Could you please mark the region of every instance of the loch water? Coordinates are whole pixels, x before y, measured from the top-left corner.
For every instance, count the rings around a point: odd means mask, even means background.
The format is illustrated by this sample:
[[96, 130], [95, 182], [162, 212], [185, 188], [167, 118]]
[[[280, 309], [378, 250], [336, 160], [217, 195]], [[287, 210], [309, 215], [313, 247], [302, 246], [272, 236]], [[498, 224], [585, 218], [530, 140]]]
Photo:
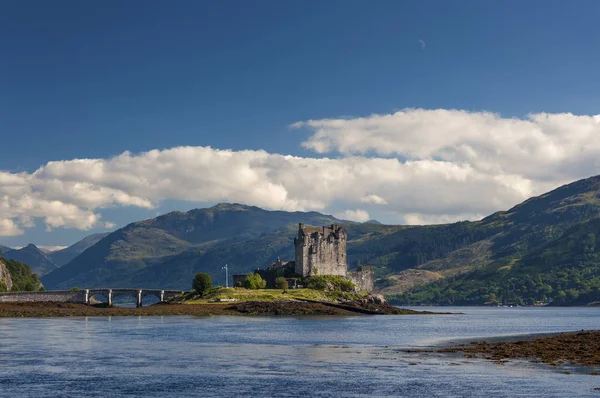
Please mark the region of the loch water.
[[517, 361], [502, 365], [479, 359], [467, 359], [454, 355], [430, 355], [403, 353], [401, 349], [429, 347], [463, 339], [475, 340], [487, 337], [593, 329], [600, 329], [600, 308], [444, 308], [433, 309], [464, 313], [455, 315], [358, 316], [344, 317], [115, 317], [0, 319], [0, 397], [275, 397], [599, 397], [600, 378], [575, 369], [556, 369], [543, 365]]

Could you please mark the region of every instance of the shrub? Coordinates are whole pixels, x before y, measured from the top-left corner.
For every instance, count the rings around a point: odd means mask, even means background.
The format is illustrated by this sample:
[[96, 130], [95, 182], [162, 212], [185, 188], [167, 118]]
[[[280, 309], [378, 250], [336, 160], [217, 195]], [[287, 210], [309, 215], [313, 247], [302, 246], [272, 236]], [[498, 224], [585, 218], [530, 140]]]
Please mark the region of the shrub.
[[355, 284], [352, 282], [340, 276], [332, 275], [322, 275], [320, 276], [313, 276], [309, 278], [306, 287], [311, 289], [329, 291], [334, 291], [351, 292], [355, 290]]
[[208, 292], [212, 287], [212, 281], [210, 275], [203, 273], [197, 273], [193, 281], [192, 287], [201, 297]]
[[249, 289], [264, 289], [266, 286], [266, 281], [258, 274], [251, 274], [247, 276], [243, 282], [243, 287]]
[[288, 286], [288, 284], [287, 280], [283, 277], [277, 277], [275, 280], [275, 287], [279, 289], [286, 290], [287, 290]]

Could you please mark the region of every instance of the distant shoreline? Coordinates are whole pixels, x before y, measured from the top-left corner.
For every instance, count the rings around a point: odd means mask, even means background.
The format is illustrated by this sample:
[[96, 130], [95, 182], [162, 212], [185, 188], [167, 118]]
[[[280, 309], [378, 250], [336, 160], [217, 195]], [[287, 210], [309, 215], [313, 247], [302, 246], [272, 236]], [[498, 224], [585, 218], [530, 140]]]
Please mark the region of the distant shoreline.
[[137, 308], [110, 307], [68, 303], [41, 302], [31, 303], [0, 303], [0, 318], [41, 317], [104, 316], [170, 316], [187, 315], [196, 316], [229, 315], [296, 316], [309, 315], [373, 315], [377, 314], [386, 315], [416, 315], [437, 314], [433, 312], [407, 310], [385, 305], [372, 305], [364, 306], [340, 305], [323, 302], [277, 301], [266, 302], [259, 301], [248, 301], [233, 303], [185, 304], [157, 304], [145, 307]]

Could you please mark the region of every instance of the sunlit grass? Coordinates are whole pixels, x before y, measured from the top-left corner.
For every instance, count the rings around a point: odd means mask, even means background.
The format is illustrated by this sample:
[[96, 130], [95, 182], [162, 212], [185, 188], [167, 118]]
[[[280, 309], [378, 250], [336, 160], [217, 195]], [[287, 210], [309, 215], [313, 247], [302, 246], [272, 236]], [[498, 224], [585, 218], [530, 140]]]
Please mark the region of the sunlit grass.
[[344, 298], [351, 299], [361, 297], [361, 294], [357, 294], [341, 292], [328, 292], [310, 289], [290, 289], [285, 291], [278, 289], [261, 289], [253, 290], [241, 288], [228, 288], [218, 287], [203, 297], [194, 297], [184, 302], [188, 304], [199, 304], [212, 303], [220, 299], [234, 299], [237, 301], [265, 301], [288, 300], [304, 300], [327, 301], [335, 301]]

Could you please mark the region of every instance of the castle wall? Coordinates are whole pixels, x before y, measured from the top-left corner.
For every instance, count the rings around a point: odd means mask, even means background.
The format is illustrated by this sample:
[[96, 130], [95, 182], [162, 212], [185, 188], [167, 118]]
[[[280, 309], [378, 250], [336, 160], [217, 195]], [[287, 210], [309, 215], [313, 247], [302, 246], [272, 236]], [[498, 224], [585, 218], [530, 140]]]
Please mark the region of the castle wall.
[[335, 275], [346, 276], [347, 272], [346, 251], [346, 231], [341, 227], [334, 225], [330, 227], [306, 227], [302, 224], [300, 224], [298, 237], [294, 240], [295, 248], [295, 267], [296, 273], [303, 276], [324, 275]]
[[374, 272], [374, 268], [370, 266], [364, 266], [358, 268], [355, 270], [348, 272], [348, 277], [356, 286], [365, 291], [369, 293], [373, 292], [374, 288], [375, 277]]

